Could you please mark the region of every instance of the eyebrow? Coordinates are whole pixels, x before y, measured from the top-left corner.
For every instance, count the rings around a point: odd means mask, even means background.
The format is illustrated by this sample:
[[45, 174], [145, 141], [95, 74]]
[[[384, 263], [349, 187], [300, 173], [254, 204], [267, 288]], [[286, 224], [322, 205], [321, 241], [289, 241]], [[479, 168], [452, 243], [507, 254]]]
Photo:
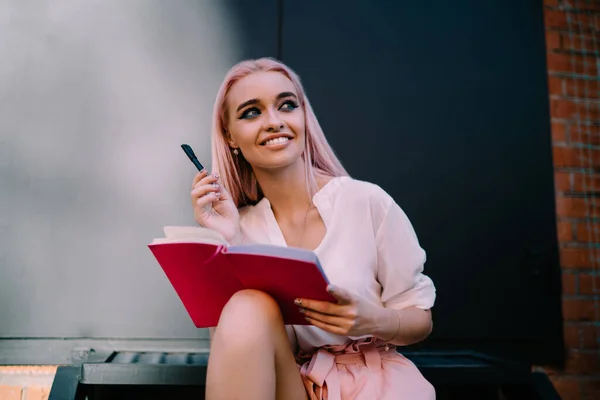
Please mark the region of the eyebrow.
[[[260, 101], [259, 100], [255, 98], [244, 102], [239, 105], [236, 111], [237, 112], [249, 105], [258, 103]], [[292, 97], [297, 98], [297, 97], [294, 93], [290, 92], [283, 92], [279, 94], [278, 94], [276, 98], [277, 100], [288, 97]]]

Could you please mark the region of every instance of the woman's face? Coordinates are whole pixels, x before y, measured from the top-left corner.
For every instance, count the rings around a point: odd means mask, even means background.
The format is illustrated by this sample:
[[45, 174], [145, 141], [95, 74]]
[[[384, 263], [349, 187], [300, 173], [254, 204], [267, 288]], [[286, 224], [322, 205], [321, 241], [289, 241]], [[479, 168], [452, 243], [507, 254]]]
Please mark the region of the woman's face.
[[254, 72], [235, 83], [230, 90], [227, 101], [229, 121], [227, 126], [229, 146], [237, 149], [254, 168], [271, 169], [285, 167], [299, 161], [304, 150], [305, 136], [305, 123], [304, 110], [300, 107], [298, 95], [291, 81], [284, 75], [278, 72]]

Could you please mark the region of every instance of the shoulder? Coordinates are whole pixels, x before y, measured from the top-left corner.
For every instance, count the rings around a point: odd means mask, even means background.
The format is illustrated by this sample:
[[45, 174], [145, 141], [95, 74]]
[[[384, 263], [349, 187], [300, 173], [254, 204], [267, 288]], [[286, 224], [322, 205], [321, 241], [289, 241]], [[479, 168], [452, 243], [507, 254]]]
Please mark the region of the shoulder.
[[247, 205], [239, 208], [238, 210], [241, 222], [247, 223], [257, 219], [260, 219], [264, 217], [264, 211], [265, 203], [266, 199], [263, 199], [254, 205]]
[[334, 194], [338, 202], [346, 203], [351, 206], [367, 206], [371, 211], [385, 210], [395, 203], [394, 199], [378, 184], [348, 177], [343, 177], [343, 179], [337, 178], [335, 182], [337, 189]]
[[272, 238], [272, 234], [270, 231], [273, 227], [268, 223], [267, 212], [266, 214], [267, 208], [271, 206], [264, 199], [253, 205], [247, 205], [239, 208], [238, 210], [240, 218], [240, 227], [244, 240], [244, 244], [259, 243], [269, 243]]
[[378, 184], [348, 177], [338, 177], [329, 182], [318, 195], [322, 195], [321, 203], [328, 203], [329, 207], [338, 211], [340, 215], [352, 216], [362, 218], [366, 217], [370, 220], [374, 230], [376, 231], [391, 209], [398, 206], [392, 197]]
[[407, 241], [413, 241], [418, 242], [413, 226], [409, 218], [405, 212], [392, 196], [380, 186], [373, 183], [357, 180], [350, 180], [345, 182], [343, 190], [340, 190], [340, 204], [346, 203], [351, 209], [345, 209], [347, 214], [360, 215], [362, 209], [366, 213], [372, 227], [374, 235], [380, 240], [387, 241], [392, 240], [395, 244], [399, 238], [403, 238]]

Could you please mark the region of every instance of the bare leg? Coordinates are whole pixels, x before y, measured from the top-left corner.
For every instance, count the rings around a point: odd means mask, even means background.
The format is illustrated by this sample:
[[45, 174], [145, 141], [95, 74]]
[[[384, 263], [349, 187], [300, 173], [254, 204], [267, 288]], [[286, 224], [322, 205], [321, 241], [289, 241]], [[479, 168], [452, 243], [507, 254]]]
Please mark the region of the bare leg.
[[262, 291], [244, 290], [236, 293], [224, 308], [212, 340], [208, 366], [206, 389], [206, 400], [215, 400], [257, 399], [264, 400], [274, 399], [306, 400], [307, 396], [289, 344], [288, 338], [279, 309], [275, 301]]

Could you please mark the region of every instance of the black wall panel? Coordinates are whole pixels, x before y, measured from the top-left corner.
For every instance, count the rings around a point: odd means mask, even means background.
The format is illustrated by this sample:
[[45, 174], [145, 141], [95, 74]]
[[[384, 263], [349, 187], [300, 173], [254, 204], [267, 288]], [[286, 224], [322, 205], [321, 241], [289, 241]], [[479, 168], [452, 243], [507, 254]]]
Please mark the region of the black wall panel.
[[438, 286], [434, 333], [426, 346], [449, 344], [457, 346], [488, 348], [541, 362], [557, 360], [562, 356], [559, 282], [544, 36], [541, 1], [370, 1], [282, 1], [281, 58], [300, 75], [326, 135], [352, 176], [378, 183], [393, 196], [409, 216], [428, 255], [426, 270]]

